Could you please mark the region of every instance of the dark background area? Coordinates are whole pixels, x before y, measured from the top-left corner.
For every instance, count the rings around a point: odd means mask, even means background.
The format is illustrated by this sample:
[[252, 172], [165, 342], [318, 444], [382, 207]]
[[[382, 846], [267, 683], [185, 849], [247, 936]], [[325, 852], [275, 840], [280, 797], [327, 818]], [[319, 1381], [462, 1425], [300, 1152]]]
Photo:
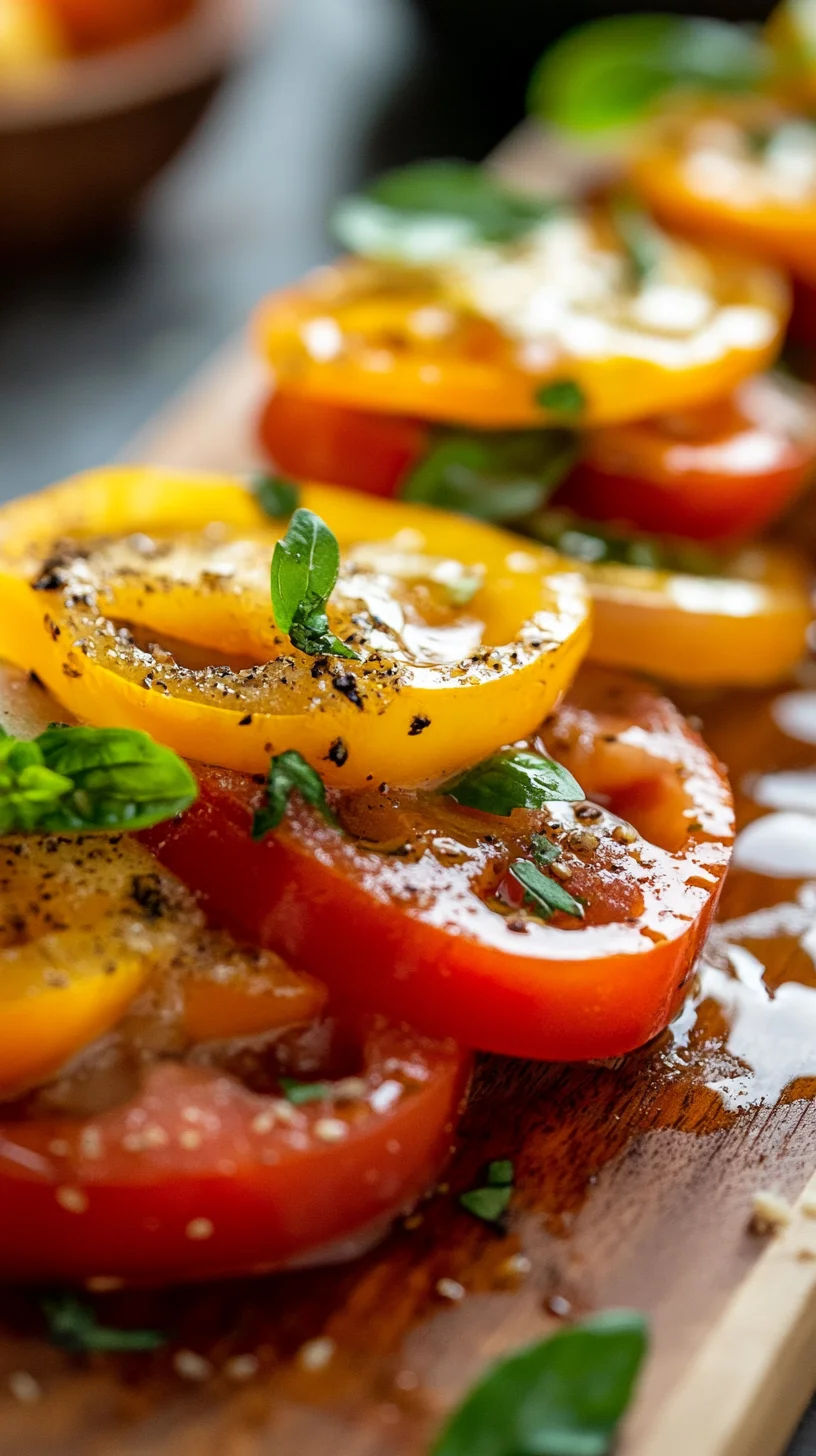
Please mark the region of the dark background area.
[[[609, 0], [565, 11], [546, 0], [315, 0], [292, 0], [271, 17], [184, 157], [168, 172], [148, 201], [131, 236], [83, 261], [28, 278], [6, 272], [0, 279], [0, 498], [37, 488], [70, 472], [110, 460], [225, 339], [242, 328], [256, 299], [331, 255], [325, 224], [333, 200], [377, 169], [424, 155], [483, 156], [522, 114], [525, 84], [534, 59], [565, 22], [622, 8]], [[791, 1456], [816, 1456], [816, 1405], [791, 1448]], [[759, 19], [768, 7], [751, 0], [737, 7], [720, 6], [721, 14]]]

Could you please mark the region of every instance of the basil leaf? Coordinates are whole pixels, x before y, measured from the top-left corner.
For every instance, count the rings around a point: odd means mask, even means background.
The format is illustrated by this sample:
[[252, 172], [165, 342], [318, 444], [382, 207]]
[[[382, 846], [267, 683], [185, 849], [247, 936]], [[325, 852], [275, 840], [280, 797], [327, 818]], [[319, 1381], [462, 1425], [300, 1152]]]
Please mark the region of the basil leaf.
[[276, 626], [288, 634], [295, 648], [310, 655], [331, 655], [357, 659], [357, 654], [330, 631], [325, 607], [339, 576], [340, 559], [338, 542], [326, 524], [310, 510], [299, 508], [293, 514], [286, 535], [275, 544], [271, 572], [271, 595]]
[[300, 488], [296, 483], [281, 477], [268, 474], [262, 474], [255, 477], [252, 483], [255, 496], [261, 508], [267, 516], [273, 519], [284, 519], [290, 517], [298, 506]]
[[535, 70], [528, 94], [529, 113], [565, 130], [587, 134], [628, 125], [642, 117], [660, 96], [677, 89], [707, 93], [754, 91], [770, 73], [770, 54], [754, 29], [713, 19], [663, 14], [615, 15], [584, 25], [568, 33], [545, 53]]
[[107, 1352], [111, 1353], [146, 1352], [157, 1350], [167, 1344], [169, 1338], [159, 1331], [146, 1329], [116, 1329], [99, 1324], [93, 1308], [72, 1294], [67, 1292], [43, 1299], [42, 1309], [48, 1323], [50, 1340], [55, 1345], [71, 1353]]
[[477, 765], [442, 787], [440, 791], [466, 807], [506, 817], [518, 808], [539, 809], [549, 802], [584, 800], [585, 796], [580, 786], [570, 773], [555, 761], [540, 754], [518, 749], [506, 749]]
[[0, 834], [27, 832], [53, 833], [134, 830], [149, 827], [186, 810], [197, 798], [197, 784], [188, 766], [171, 750], [155, 743], [149, 736], [136, 730], [54, 726], [30, 742], [14, 739], [5, 734], [0, 739]]
[[507, 1159], [499, 1159], [492, 1162], [488, 1165], [485, 1184], [467, 1191], [460, 1196], [459, 1202], [469, 1213], [487, 1223], [498, 1223], [509, 1206], [513, 1191], [514, 1171], [512, 1162]]
[[535, 905], [536, 909], [541, 916], [548, 919], [554, 912], [558, 911], [583, 919], [585, 914], [583, 905], [566, 891], [560, 883], [547, 877], [530, 860], [520, 859], [509, 865], [509, 872], [525, 890], [526, 895]]
[[647, 1326], [643, 1316], [632, 1310], [619, 1310], [602, 1313], [527, 1347], [495, 1365], [467, 1396], [432, 1446], [431, 1456], [603, 1456], [610, 1450], [618, 1425], [632, 1398], [635, 1383], [647, 1349]]
[[563, 205], [550, 199], [518, 194], [479, 165], [445, 160], [421, 163], [387, 174], [373, 183], [365, 192], [345, 199], [336, 207], [332, 220], [333, 234], [342, 245], [362, 256], [419, 265], [439, 262], [475, 242], [509, 242], [549, 219]]
[[295, 1105], [304, 1105], [314, 1102], [326, 1100], [331, 1095], [332, 1089], [329, 1083], [306, 1083], [296, 1079], [281, 1077], [279, 1081], [286, 1100]]
[[297, 791], [306, 802], [319, 810], [328, 823], [336, 827], [337, 821], [327, 802], [324, 785], [319, 775], [296, 750], [289, 750], [270, 760], [266, 789], [267, 804], [255, 813], [252, 828], [252, 839], [259, 840], [279, 826], [284, 816], [290, 795]]
[[[586, 521], [569, 511], [545, 511], [534, 514], [524, 522], [525, 532], [564, 555], [588, 565], [617, 564], [692, 575], [723, 576], [722, 564], [714, 554], [692, 541], [629, 533], [594, 522]], [[625, 501], [621, 500], [621, 515], [625, 515]]]
[[35, 741], [47, 769], [71, 782], [71, 793], [63, 797], [47, 823], [38, 826], [51, 832], [136, 830], [147, 828], [183, 812], [195, 801], [198, 792], [196, 780], [188, 766], [174, 751], [157, 743], [147, 734], [134, 729], [75, 727], [50, 727]]
[[572, 467], [577, 457], [577, 442], [572, 432], [555, 429], [522, 431], [437, 431], [423, 460], [410, 472], [400, 491], [403, 498], [495, 522], [514, 521], [539, 509], [546, 503]]
[[576, 381], [569, 379], [557, 379], [543, 385], [536, 392], [536, 402], [543, 408], [554, 414], [570, 418], [580, 416], [586, 406], [586, 397], [581, 387]]

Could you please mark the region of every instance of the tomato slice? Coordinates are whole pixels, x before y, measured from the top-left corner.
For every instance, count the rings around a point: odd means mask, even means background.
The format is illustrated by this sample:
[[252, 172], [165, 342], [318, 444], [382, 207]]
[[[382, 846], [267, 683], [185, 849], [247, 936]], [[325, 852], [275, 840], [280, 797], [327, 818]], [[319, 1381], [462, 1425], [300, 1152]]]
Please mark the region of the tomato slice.
[[280, 471], [299, 480], [314, 480], [385, 497], [395, 497], [401, 480], [425, 452], [428, 442], [428, 427], [408, 419], [372, 411], [356, 410], [329, 402], [303, 397], [292, 391], [277, 390], [271, 395], [258, 424], [263, 447]]
[[97, 51], [116, 47], [161, 30], [179, 21], [192, 11], [196, 0], [112, 0], [55, 0], [48, 0], [48, 5], [65, 29], [74, 48], [80, 51]]
[[250, 1088], [229, 1074], [207, 1067], [160, 1061], [147, 1070], [128, 1099], [95, 1115], [6, 1116], [0, 1123], [0, 1277], [7, 1280], [100, 1278], [152, 1284], [263, 1272], [303, 1258], [349, 1254], [378, 1237], [393, 1217], [427, 1190], [446, 1159], [467, 1076], [467, 1057], [451, 1047], [370, 1017], [363, 1023], [348, 1022], [334, 1030], [334, 1039], [356, 1045], [355, 1076], [327, 1082], [321, 1099], [299, 1105]]
[[[250, 812], [262, 793], [250, 780], [202, 768], [202, 798], [184, 818], [149, 835], [156, 854], [200, 892], [217, 918], [291, 955], [299, 966], [320, 968], [334, 993], [485, 1050], [556, 1060], [618, 1055], [643, 1043], [663, 1028], [683, 998], [699, 946], [716, 904], [732, 836], [732, 799], [720, 766], [670, 703], [625, 678], [601, 673], [583, 677], [566, 705], [545, 726], [540, 741], [567, 766], [602, 807], [555, 804], [540, 812], [516, 811], [509, 819], [464, 809], [438, 795], [379, 787], [333, 799], [346, 835], [330, 828], [302, 804], [294, 804], [280, 831], [260, 844], [249, 838]], [[563, 849], [559, 865], [570, 893], [586, 901], [585, 921], [557, 912], [549, 923], [520, 911], [522, 891], [508, 871], [513, 860], [530, 857], [531, 835], [548, 829]], [[637, 833], [617, 817], [635, 822]]]
[[667, 533], [701, 540], [748, 535], [761, 529], [799, 492], [816, 471], [816, 392], [778, 374], [764, 374], [743, 382], [724, 401], [687, 411], [589, 433], [581, 462], [557, 498], [590, 520], [616, 520], [641, 530]]

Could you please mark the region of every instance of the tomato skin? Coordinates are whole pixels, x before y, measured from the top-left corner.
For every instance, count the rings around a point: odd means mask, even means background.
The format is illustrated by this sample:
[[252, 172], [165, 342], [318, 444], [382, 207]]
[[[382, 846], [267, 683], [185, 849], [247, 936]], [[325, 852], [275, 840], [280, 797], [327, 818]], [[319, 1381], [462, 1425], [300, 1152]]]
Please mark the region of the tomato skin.
[[320, 481], [384, 497], [394, 497], [402, 480], [428, 449], [428, 429], [420, 423], [398, 416], [353, 409], [327, 401], [323, 402], [280, 389], [270, 397], [259, 422], [260, 442], [279, 471], [296, 479]]
[[160, 30], [179, 21], [193, 9], [195, 0], [49, 0], [49, 4], [66, 31], [74, 47], [80, 51], [97, 51], [116, 47]]
[[[590, 924], [567, 930], [535, 920], [521, 933], [473, 892], [472, 881], [495, 881], [494, 863], [505, 860], [501, 836], [528, 845], [531, 828], [541, 828], [541, 817], [451, 814], [437, 799], [411, 796], [402, 811], [400, 795], [384, 795], [397, 837], [424, 812], [431, 830], [404, 858], [392, 843], [389, 853], [375, 854], [317, 821], [302, 805], [294, 804], [282, 829], [258, 845], [249, 838], [250, 807], [258, 798], [258, 788], [238, 776], [202, 769], [200, 802], [182, 820], [151, 833], [150, 842], [158, 856], [197, 889], [212, 912], [260, 942], [284, 950], [306, 969], [320, 962], [333, 993], [410, 1020], [432, 1035], [446, 1034], [481, 1049], [548, 1060], [570, 1060], [618, 1055], [642, 1044], [662, 1030], [682, 999], [699, 945], [713, 913], [731, 834], [731, 802], [726, 782], [714, 761], [670, 705], [614, 676], [599, 674], [581, 734], [599, 746], [602, 734], [639, 724], [678, 751], [668, 770], [640, 762], [634, 774], [607, 759], [607, 769], [592, 783], [598, 758], [566, 754], [558, 739], [562, 729], [576, 737], [569, 709], [556, 714], [552, 734], [559, 759], [582, 770], [587, 791], [607, 794], [627, 814], [627, 791], [657, 795], [654, 822], [670, 826], [670, 851], [649, 847], [642, 866], [604, 839], [598, 866], [588, 872], [577, 862], [569, 889], [596, 901]], [[693, 786], [695, 819], [707, 827], [699, 845], [687, 838], [689, 821], [671, 798], [677, 796], [681, 760]], [[446, 844], [459, 837], [461, 860], [432, 862], [429, 847], [440, 830]], [[705, 869], [696, 889], [689, 887], [694, 863]], [[342, 819], [349, 814], [341, 795], [337, 803]], [[620, 712], [615, 707], [614, 691], [624, 693]]]
[[[264, 1272], [356, 1234], [381, 1234], [394, 1216], [428, 1189], [449, 1154], [453, 1129], [466, 1084], [469, 1059], [450, 1045], [432, 1044], [410, 1031], [371, 1019], [363, 1044], [364, 1074], [371, 1089], [400, 1073], [416, 1079], [392, 1108], [379, 1112], [366, 1103], [342, 1141], [322, 1141], [312, 1130], [319, 1119], [338, 1115], [332, 1105], [312, 1104], [297, 1109], [297, 1124], [260, 1122], [275, 1103], [212, 1069], [162, 1062], [151, 1068], [133, 1101], [90, 1119], [58, 1117], [0, 1124], [0, 1277], [6, 1280], [120, 1278], [129, 1283], [156, 1284]], [[138, 1150], [126, 1146], [147, 1127], [160, 1130], [158, 1140]], [[85, 1149], [90, 1124], [102, 1153], [90, 1157]], [[199, 1144], [190, 1149], [190, 1130], [200, 1133]]]
[[722, 401], [687, 412], [589, 433], [583, 460], [561, 490], [559, 500], [588, 519], [624, 521], [637, 529], [703, 540], [742, 537], [757, 532], [782, 511], [816, 471], [816, 393], [770, 374], [748, 380]]

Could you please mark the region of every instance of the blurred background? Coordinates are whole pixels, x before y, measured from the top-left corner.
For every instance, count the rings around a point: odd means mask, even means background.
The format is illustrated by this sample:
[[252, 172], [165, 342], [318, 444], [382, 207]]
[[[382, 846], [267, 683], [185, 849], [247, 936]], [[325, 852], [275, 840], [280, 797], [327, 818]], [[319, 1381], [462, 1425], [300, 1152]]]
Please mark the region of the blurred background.
[[[244, 326], [248, 311], [259, 296], [329, 256], [325, 222], [333, 199], [376, 169], [425, 155], [483, 156], [522, 115], [526, 82], [536, 58], [561, 27], [559, 9], [543, 0], [215, 0], [212, 55], [198, 56], [199, 39], [162, 58], [170, 79], [164, 82], [154, 59], [147, 66], [147, 91], [170, 92], [175, 68], [199, 64], [179, 105], [153, 116], [152, 153], [136, 157], [145, 128], [126, 130], [127, 115], [150, 110], [151, 97], [139, 95], [144, 77], [124, 75], [121, 59], [91, 57], [70, 89], [83, 93], [87, 117], [75, 131], [76, 152], [64, 151], [64, 127], [43, 128], [42, 107], [13, 97], [0, 106], [0, 202], [5, 178], [25, 187], [19, 202], [0, 212], [0, 254], [15, 248], [0, 272], [0, 496], [7, 497], [112, 457], [223, 340]], [[57, 245], [67, 205], [59, 190], [67, 177], [80, 172], [98, 187], [97, 168], [111, 155], [107, 191], [130, 182], [129, 168], [150, 170], [169, 141], [174, 145], [203, 106], [226, 56], [229, 73], [191, 142], [149, 191], [132, 227], [73, 258]], [[15, 237], [43, 168], [48, 168], [54, 215], [38, 221], [57, 258], [44, 265], [27, 238]], [[136, 0], [62, 0], [77, 13], [125, 14]], [[583, 0], [565, 23], [617, 9], [612, 0]], [[722, 14], [764, 14], [762, 0], [747, 0], [739, 8], [720, 4]], [[78, 104], [69, 94], [49, 104], [60, 120]], [[99, 113], [114, 114], [111, 130], [98, 130]], [[240, 21], [246, 4], [250, 36]]]

